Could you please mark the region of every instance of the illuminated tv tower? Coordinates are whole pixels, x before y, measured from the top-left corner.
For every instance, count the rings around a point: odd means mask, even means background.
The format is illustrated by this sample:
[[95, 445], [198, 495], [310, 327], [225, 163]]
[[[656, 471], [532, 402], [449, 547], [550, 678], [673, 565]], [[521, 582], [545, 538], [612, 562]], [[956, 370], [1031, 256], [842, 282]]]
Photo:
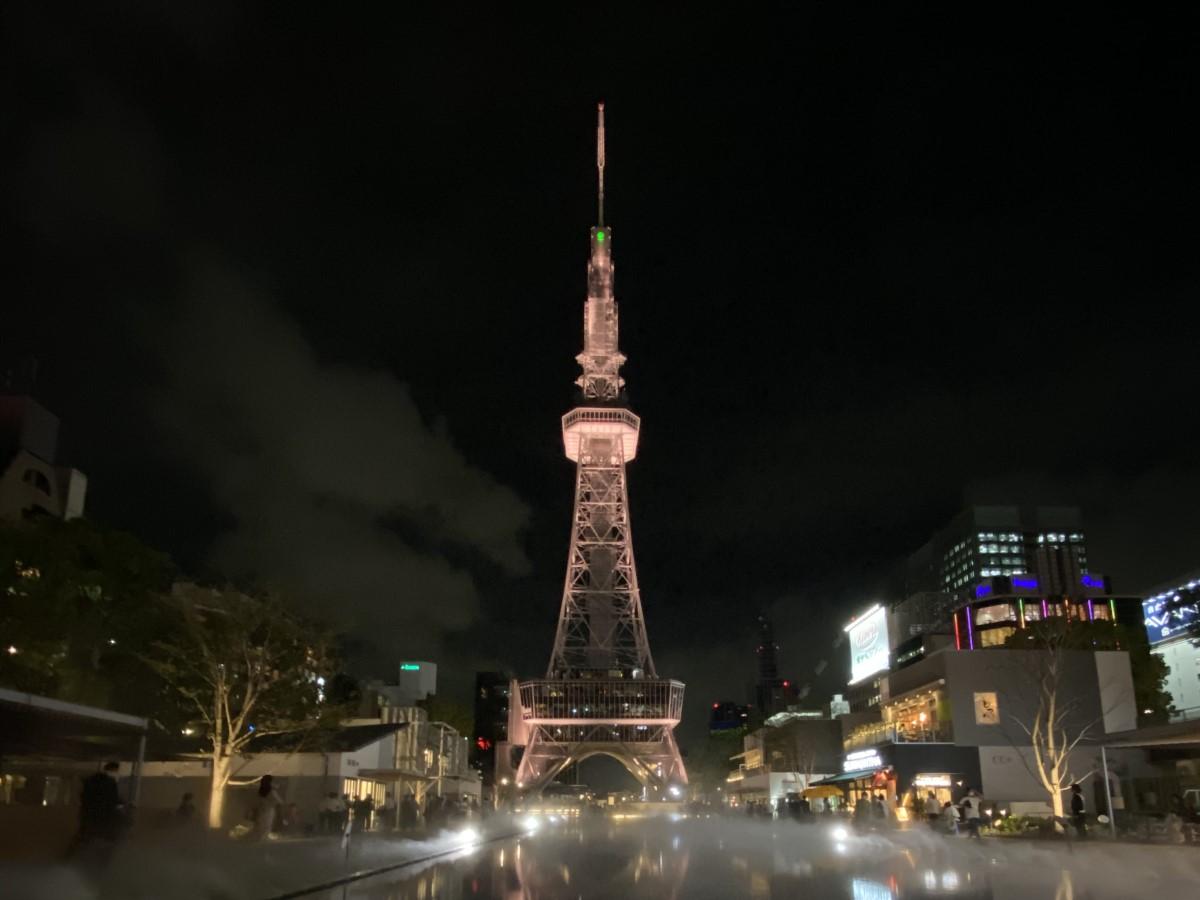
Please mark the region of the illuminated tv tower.
[[591, 229], [587, 296], [584, 312], [583, 350], [576, 358], [581, 367], [579, 404], [561, 419], [565, 454], [576, 464], [576, 488], [568, 564], [555, 642], [545, 679], [521, 682], [512, 718], [513, 743], [526, 746], [515, 779], [519, 790], [537, 792], [569, 765], [601, 753], [618, 759], [649, 791], [674, 795], [688, 779], [672, 732], [681, 718], [684, 684], [657, 676], [647, 639], [632, 545], [625, 467], [636, 456], [640, 419], [627, 406], [619, 370], [625, 359], [618, 349], [618, 310], [613, 294], [612, 230], [604, 223], [605, 132], [603, 104], [599, 104], [597, 134], [598, 224]]

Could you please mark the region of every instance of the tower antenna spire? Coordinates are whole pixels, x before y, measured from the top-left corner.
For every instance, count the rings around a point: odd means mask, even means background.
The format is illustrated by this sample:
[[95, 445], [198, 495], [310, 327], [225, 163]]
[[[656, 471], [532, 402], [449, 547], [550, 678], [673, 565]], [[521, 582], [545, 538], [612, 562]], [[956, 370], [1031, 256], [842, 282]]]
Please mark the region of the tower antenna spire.
[[604, 102], [600, 102], [598, 107], [597, 146], [598, 190], [598, 226], [604, 226], [604, 185], [605, 149]]

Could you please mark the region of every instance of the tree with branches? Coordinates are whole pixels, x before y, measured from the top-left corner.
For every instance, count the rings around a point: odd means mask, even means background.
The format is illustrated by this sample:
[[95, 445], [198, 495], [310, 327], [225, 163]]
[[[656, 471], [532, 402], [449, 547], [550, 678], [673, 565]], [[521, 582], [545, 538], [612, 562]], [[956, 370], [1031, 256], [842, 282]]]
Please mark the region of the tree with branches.
[[325, 702], [325, 684], [335, 674], [332, 636], [286, 609], [278, 597], [178, 583], [164, 599], [178, 623], [168, 637], [155, 640], [146, 660], [206, 731], [206, 756], [211, 762], [211, 792], [207, 824], [214, 829], [222, 826], [226, 789], [236, 776], [238, 761], [253, 751], [255, 742], [269, 735], [296, 734], [296, 745], [336, 720], [339, 712]]
[[1030, 674], [1030, 684], [1036, 692], [1035, 713], [1025, 719], [1015, 715], [1009, 717], [1027, 739], [1030, 753], [1017, 752], [1025, 767], [1046, 792], [1056, 821], [1064, 821], [1064, 793], [1092, 772], [1077, 772], [1072, 767], [1072, 754], [1080, 744], [1099, 736], [1097, 730], [1103, 721], [1105, 710], [1086, 709], [1084, 698], [1075, 693], [1068, 683], [1068, 672], [1076, 645], [1074, 636], [1059, 623], [1051, 622], [1027, 628], [1028, 634], [1019, 646], [1033, 650], [1037, 661]]

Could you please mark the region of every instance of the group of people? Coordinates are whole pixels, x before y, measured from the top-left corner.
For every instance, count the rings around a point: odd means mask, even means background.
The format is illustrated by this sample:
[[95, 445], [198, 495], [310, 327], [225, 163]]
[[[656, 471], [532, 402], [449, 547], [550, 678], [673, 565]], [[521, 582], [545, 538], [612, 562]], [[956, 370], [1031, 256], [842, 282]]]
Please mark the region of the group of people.
[[968, 836], [981, 839], [980, 828], [982, 812], [982, 797], [972, 788], [960, 801], [957, 805], [949, 801], [939, 802], [934, 791], [930, 790], [922, 803], [925, 817], [933, 830], [946, 834], [957, 834], [963, 826]]
[[872, 796], [865, 795], [858, 800], [854, 807], [852, 820], [856, 829], [863, 830], [873, 830], [894, 827], [896, 823], [893, 811], [885, 798], [882, 794], [877, 793]]

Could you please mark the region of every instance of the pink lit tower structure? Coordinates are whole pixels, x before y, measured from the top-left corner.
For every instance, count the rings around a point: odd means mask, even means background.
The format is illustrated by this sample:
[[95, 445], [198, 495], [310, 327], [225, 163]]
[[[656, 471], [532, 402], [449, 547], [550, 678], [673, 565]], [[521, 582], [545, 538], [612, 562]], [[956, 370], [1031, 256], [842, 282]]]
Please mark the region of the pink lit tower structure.
[[512, 743], [525, 747], [516, 775], [518, 792], [537, 794], [566, 767], [596, 754], [614, 757], [646, 787], [649, 799], [677, 796], [687, 777], [673, 733], [681, 718], [684, 684], [657, 676], [648, 642], [633, 553], [625, 466], [636, 456], [640, 419], [627, 406], [619, 370], [625, 359], [618, 348], [618, 310], [613, 294], [612, 231], [604, 224], [604, 106], [600, 104], [597, 137], [599, 192], [598, 224], [591, 229], [588, 292], [584, 313], [584, 349], [576, 358], [581, 367], [579, 404], [561, 419], [565, 453], [576, 465], [576, 487], [568, 563], [555, 642], [545, 679], [521, 682], [518, 702], [510, 706]]

